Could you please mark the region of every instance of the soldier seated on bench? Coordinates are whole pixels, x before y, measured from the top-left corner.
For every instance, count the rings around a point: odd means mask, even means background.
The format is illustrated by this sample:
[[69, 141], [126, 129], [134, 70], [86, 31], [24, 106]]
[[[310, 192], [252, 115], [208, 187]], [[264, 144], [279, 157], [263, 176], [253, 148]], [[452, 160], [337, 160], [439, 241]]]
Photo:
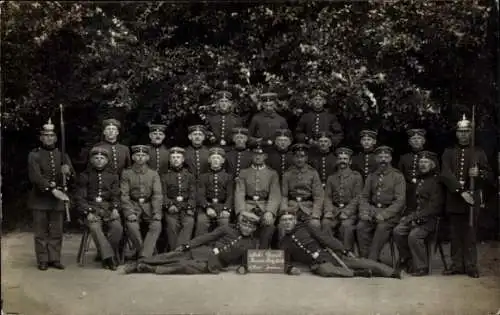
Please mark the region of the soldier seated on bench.
[[244, 275], [247, 271], [246, 262], [246, 254], [248, 250], [257, 248], [258, 242], [253, 236], [260, 218], [252, 212], [245, 211], [239, 214], [237, 226], [229, 225], [223, 225], [218, 227], [212, 232], [196, 237], [187, 243], [180, 246], [173, 251], [161, 254], [145, 259], [138, 263], [130, 264], [125, 267], [125, 273], [185, 274], [193, 274], [218, 273], [224, 268], [230, 265], [239, 265], [237, 272]]
[[[120, 196], [119, 176], [107, 167], [111, 153], [107, 148], [98, 146], [90, 150], [90, 162], [86, 170], [80, 175], [75, 195], [75, 201], [77, 209], [85, 215], [85, 222], [95, 243], [102, 261], [103, 268], [113, 270], [117, 270], [117, 261], [115, 255], [118, 250], [123, 233], [123, 228], [120, 219], [119, 210]], [[103, 231], [103, 226], [107, 227], [107, 238]]]
[[285, 234], [280, 240], [279, 248], [285, 251], [286, 269], [287, 274], [297, 275], [301, 272], [294, 264], [299, 263], [308, 265], [313, 273], [325, 277], [353, 277], [357, 276], [370, 277], [373, 275], [401, 279], [401, 272], [381, 263], [371, 260], [362, 258], [358, 258], [351, 252], [346, 250], [340, 241], [317, 228], [305, 223], [301, 223], [297, 224], [297, 218], [294, 212], [282, 211], [280, 219], [280, 225]]

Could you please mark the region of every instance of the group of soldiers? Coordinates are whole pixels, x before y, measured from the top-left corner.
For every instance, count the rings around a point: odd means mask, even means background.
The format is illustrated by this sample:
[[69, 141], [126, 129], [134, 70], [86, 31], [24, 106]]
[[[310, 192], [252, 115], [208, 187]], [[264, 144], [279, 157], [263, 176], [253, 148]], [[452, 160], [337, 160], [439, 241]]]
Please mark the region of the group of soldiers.
[[[478, 277], [475, 231], [468, 223], [468, 207], [478, 201], [468, 189], [469, 180], [474, 179], [478, 187], [494, 180], [483, 149], [470, 147], [471, 122], [464, 117], [456, 126], [457, 146], [444, 150], [441, 167], [436, 153], [424, 150], [426, 132], [422, 129], [408, 129], [410, 152], [402, 156], [397, 167], [392, 164], [392, 148], [384, 145], [377, 146], [377, 131], [363, 130], [360, 134], [361, 152], [354, 154], [350, 148], [338, 146], [344, 135], [336, 116], [325, 110], [326, 92], [314, 91], [311, 98], [311, 111], [301, 116], [295, 133], [288, 129], [287, 121], [276, 112], [277, 93], [260, 94], [260, 111], [252, 117], [248, 128], [242, 127], [242, 119], [235, 114], [231, 93], [222, 91], [217, 94], [216, 113], [208, 117], [206, 125], [193, 125], [188, 128], [189, 147], [168, 147], [164, 145], [166, 125], [150, 124], [150, 144], [128, 147], [118, 142], [121, 125], [115, 118], [103, 121], [103, 141], [90, 148], [86, 170], [77, 176], [68, 156], [63, 156], [56, 146], [57, 138], [54, 125], [50, 123], [43, 126], [40, 136], [41, 146], [29, 154], [29, 174], [33, 187], [29, 201], [34, 217], [35, 250], [39, 269], [65, 269], [60, 259], [65, 203], [71, 202], [81, 215], [95, 242], [104, 268], [117, 270], [117, 255], [123, 248], [124, 239], [132, 243], [136, 251], [136, 261], [126, 267], [126, 272], [183, 273], [216, 273], [231, 264], [238, 264], [240, 273], [246, 273], [245, 256], [248, 249], [284, 249], [288, 274], [299, 274], [296, 263], [309, 265], [312, 271], [322, 276], [382, 276], [400, 278], [402, 269], [420, 277], [429, 273], [425, 242], [436, 226], [436, 221], [444, 208], [450, 218], [452, 267], [444, 274], [467, 274], [471, 277]], [[391, 238], [396, 242], [400, 259], [395, 269], [379, 262], [380, 251]], [[165, 248], [158, 248], [158, 240], [163, 235], [166, 240]]]

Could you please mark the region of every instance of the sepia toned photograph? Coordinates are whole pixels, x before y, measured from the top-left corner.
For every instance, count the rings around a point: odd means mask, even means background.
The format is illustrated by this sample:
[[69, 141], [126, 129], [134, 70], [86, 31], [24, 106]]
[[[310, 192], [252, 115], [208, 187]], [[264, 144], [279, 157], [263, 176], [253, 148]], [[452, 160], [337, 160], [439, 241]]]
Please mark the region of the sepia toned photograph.
[[500, 315], [500, 13], [498, 0], [234, 1], [0, 1], [1, 278], [0, 315], [161, 315], [165, 314], [328, 315]]

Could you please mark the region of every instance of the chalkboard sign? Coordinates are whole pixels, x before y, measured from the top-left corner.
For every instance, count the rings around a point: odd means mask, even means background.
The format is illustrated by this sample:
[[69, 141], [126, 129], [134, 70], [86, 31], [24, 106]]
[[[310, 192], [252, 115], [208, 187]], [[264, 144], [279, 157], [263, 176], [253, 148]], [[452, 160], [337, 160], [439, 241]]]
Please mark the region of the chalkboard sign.
[[247, 257], [247, 264], [249, 272], [258, 273], [284, 273], [285, 265], [285, 256], [283, 250], [248, 250]]

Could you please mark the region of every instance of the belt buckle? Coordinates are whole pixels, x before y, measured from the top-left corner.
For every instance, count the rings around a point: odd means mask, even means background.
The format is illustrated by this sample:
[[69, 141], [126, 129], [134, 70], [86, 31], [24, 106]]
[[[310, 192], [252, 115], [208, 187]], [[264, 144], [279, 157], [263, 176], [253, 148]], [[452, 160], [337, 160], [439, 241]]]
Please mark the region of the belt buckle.
[[465, 184], [465, 181], [462, 180], [460, 181], [459, 182], [462, 187], [463, 188]]
[[51, 188], [55, 188], [56, 186], [56, 182], [55, 181], [51, 181], [50, 180], [49, 185]]
[[222, 146], [226, 145], [226, 142], [223, 138], [220, 142], [220, 143]]
[[271, 140], [267, 140], [267, 144], [270, 145], [274, 144], [273, 143], [273, 141]]
[[299, 202], [303, 201], [302, 200], [302, 197], [296, 197], [296, 201]]
[[417, 179], [416, 178], [412, 178], [411, 182], [414, 183], [418, 182], [417, 181]]
[[185, 199], [181, 196], [177, 196], [176, 199], [176, 201], [181, 202]]
[[138, 202], [141, 204], [145, 203], [145, 198], [140, 198], [139, 197]]
[[219, 200], [217, 198], [213, 198], [212, 200], [212, 204], [213, 203], [217, 204]]
[[99, 203], [102, 202], [102, 197], [99, 196], [95, 198], [95, 201]]
[[338, 207], [342, 208], [346, 205], [342, 203], [338, 205], [340, 206]]
[[253, 199], [255, 201], [257, 201], [261, 198], [259, 196], [255, 195], [254, 194]]
[[218, 255], [220, 251], [219, 250], [218, 248], [213, 248], [212, 251], [214, 255]]
[[376, 207], [378, 208], [382, 208], [382, 204], [381, 203], [377, 203]]
[[313, 253], [312, 256], [313, 259], [317, 259], [319, 256], [319, 252], [317, 251]]

